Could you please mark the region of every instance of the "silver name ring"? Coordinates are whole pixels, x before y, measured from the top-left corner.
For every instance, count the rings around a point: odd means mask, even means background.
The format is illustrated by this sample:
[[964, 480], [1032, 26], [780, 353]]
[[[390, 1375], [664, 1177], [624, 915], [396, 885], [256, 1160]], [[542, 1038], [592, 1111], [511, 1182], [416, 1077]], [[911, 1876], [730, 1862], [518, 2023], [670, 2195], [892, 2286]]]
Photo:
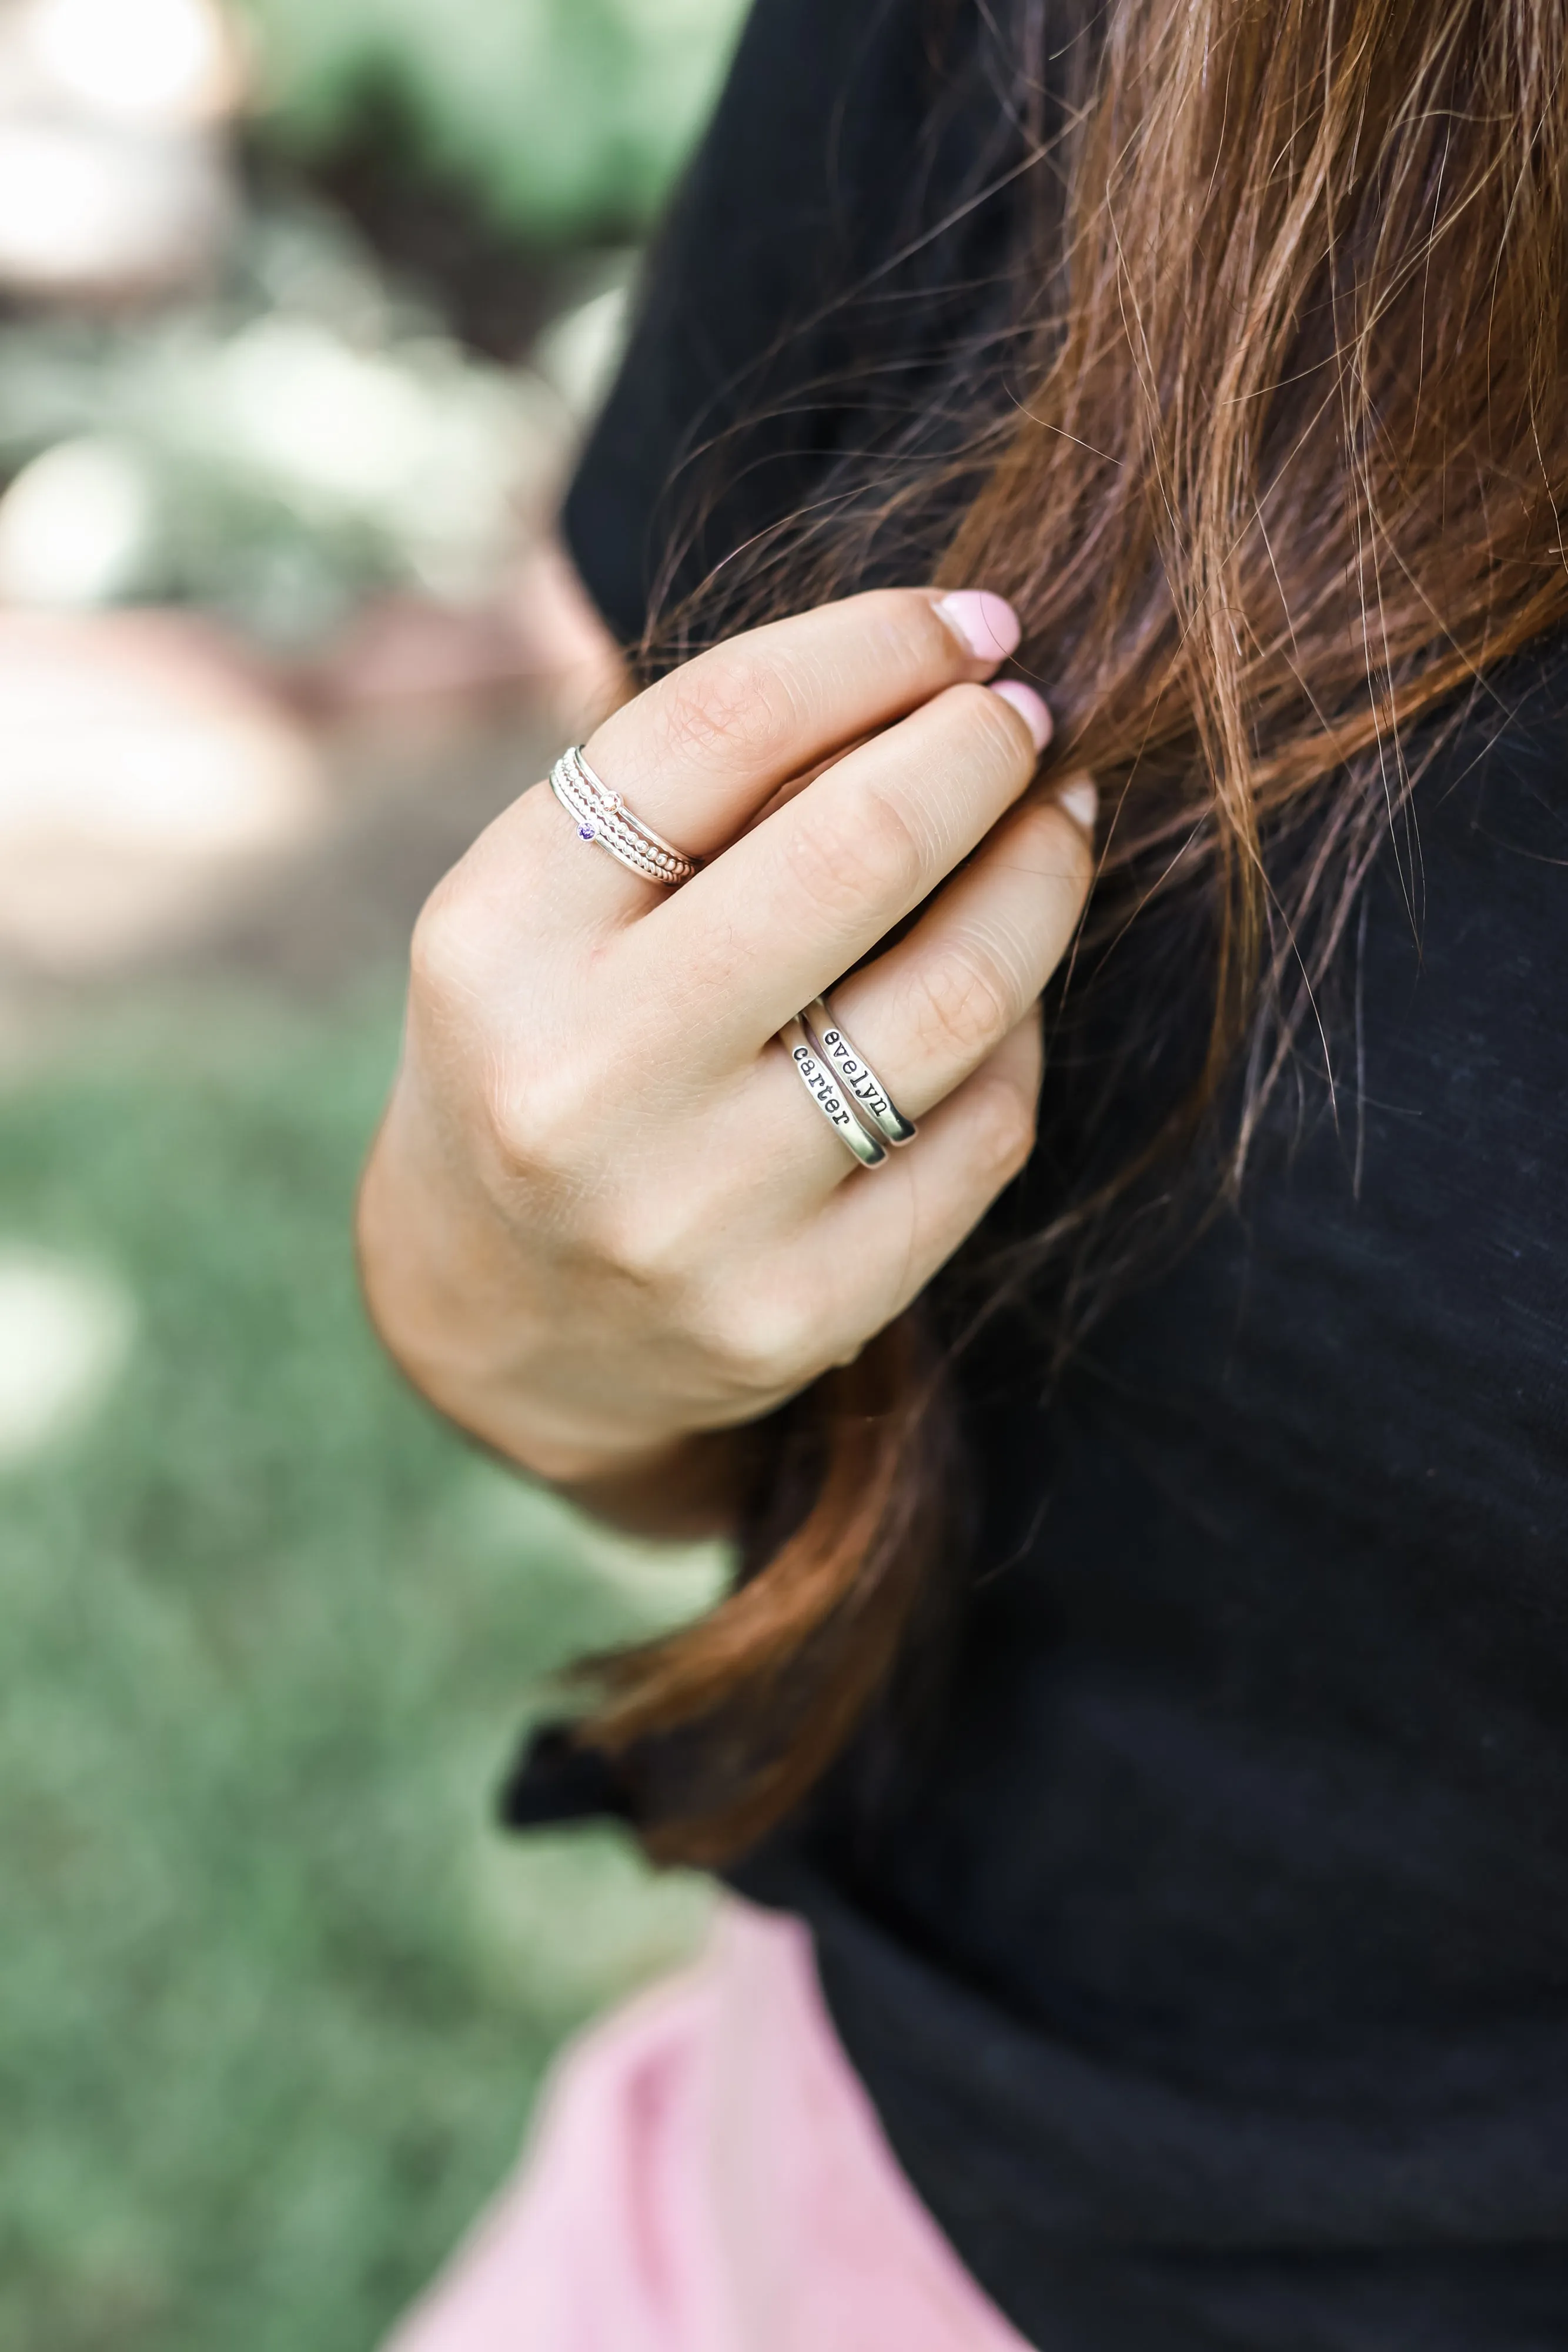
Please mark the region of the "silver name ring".
[[572, 819], [580, 839], [603, 847], [629, 870], [664, 887], [674, 887], [691, 878], [698, 871], [698, 862], [681, 852], [631, 814], [619, 795], [601, 779], [587, 762], [580, 746], [571, 746], [560, 754], [550, 772], [549, 783], [554, 795]]
[[814, 1051], [797, 1016], [786, 1024], [778, 1034], [801, 1082], [837, 1135], [861, 1164], [871, 1169], [882, 1165], [887, 1156], [883, 1144], [855, 1117], [821, 1057]]
[[897, 1109], [884, 1086], [837, 1024], [824, 1001], [819, 997], [800, 1015], [828, 1067], [862, 1118], [872, 1123], [884, 1141], [895, 1147], [906, 1144], [916, 1136], [917, 1127]]

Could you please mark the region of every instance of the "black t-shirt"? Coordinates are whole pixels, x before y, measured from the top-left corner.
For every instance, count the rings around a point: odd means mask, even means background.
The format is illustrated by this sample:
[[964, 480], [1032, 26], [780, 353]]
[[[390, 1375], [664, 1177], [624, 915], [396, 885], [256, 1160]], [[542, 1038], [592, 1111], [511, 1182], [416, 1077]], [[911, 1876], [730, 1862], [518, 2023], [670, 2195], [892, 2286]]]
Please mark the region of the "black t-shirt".
[[[1238, 1209], [1098, 1328], [1052, 1395], [1020, 1345], [976, 1357], [965, 1397], [981, 1531], [952, 1681], [940, 1712], [872, 1774], [849, 1759], [802, 1818], [737, 1877], [812, 1923], [831, 2014], [909, 2175], [978, 2279], [1041, 2352], [1515, 2352], [1568, 2344], [1568, 806], [1561, 645], [1515, 665], [1418, 790], [1419, 940], [1392, 855], [1368, 883], [1334, 1062], [1349, 1087], [1283, 1090]], [[760, 0], [713, 128], [658, 248], [627, 362], [568, 501], [567, 532], [586, 580], [618, 632], [638, 635], [650, 595], [791, 511], [907, 403], [985, 294], [1009, 200], [998, 98], [982, 71], [934, 73], [918, 8], [883, 0]], [[718, 453], [721, 494], [695, 509], [686, 492]], [[849, 318], [823, 295], [858, 289]]]

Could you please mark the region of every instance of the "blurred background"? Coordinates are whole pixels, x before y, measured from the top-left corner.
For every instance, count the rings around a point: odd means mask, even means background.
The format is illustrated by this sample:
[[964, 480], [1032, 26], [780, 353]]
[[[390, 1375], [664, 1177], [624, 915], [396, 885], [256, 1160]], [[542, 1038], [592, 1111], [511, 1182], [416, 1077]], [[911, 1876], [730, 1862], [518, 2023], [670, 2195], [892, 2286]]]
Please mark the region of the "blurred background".
[[651, 1876], [608, 1831], [506, 1842], [489, 1824], [495, 1783], [561, 1660], [702, 1606], [723, 1565], [603, 1539], [462, 1446], [402, 1392], [364, 1329], [349, 1256], [351, 1188], [395, 1052], [403, 948], [423, 893], [491, 814], [538, 774], [597, 682], [547, 536], [574, 444], [612, 364], [634, 256], [721, 77], [741, 0], [0, 0], [0, 2342], [33, 2352], [343, 2352], [374, 2345], [509, 2166], [548, 2055], [577, 2022], [693, 1948], [706, 1897], [695, 1879]]

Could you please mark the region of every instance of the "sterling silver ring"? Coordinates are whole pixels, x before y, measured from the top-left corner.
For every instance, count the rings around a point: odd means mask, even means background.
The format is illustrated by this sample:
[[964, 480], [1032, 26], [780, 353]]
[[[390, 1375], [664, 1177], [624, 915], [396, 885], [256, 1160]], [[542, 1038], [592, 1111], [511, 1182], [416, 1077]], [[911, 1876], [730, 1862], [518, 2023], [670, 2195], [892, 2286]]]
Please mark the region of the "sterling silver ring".
[[808, 1093], [855, 1159], [869, 1169], [882, 1165], [887, 1156], [885, 1147], [855, 1115], [821, 1056], [812, 1047], [798, 1016], [786, 1024], [778, 1035]]
[[864, 1119], [872, 1124], [883, 1140], [895, 1147], [906, 1144], [915, 1137], [917, 1128], [898, 1110], [883, 1084], [838, 1025], [824, 1001], [820, 998], [804, 1009], [801, 1018], [837, 1082]]
[[571, 746], [559, 755], [549, 774], [551, 791], [572, 819], [580, 840], [600, 845], [631, 871], [664, 887], [675, 887], [695, 875], [699, 863], [677, 849], [629, 812], [620, 795], [605, 783], [587, 762], [581, 746]]

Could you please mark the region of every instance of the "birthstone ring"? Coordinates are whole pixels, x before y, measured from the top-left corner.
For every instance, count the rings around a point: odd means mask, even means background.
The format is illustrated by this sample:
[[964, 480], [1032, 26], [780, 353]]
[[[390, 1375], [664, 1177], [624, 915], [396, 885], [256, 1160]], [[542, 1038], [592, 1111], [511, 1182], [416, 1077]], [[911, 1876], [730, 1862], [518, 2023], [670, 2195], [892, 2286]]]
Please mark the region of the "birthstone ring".
[[629, 812], [621, 797], [599, 777], [587, 761], [581, 746], [571, 746], [559, 755], [549, 774], [551, 791], [573, 821], [580, 838], [586, 843], [597, 843], [631, 871], [664, 887], [674, 887], [691, 878], [698, 869], [698, 861], [682, 853]]
[[806, 1008], [800, 1016], [825, 1063], [853, 1107], [885, 1143], [898, 1148], [914, 1139], [917, 1127], [899, 1111], [881, 1080], [838, 1025], [825, 1002], [820, 997]]

